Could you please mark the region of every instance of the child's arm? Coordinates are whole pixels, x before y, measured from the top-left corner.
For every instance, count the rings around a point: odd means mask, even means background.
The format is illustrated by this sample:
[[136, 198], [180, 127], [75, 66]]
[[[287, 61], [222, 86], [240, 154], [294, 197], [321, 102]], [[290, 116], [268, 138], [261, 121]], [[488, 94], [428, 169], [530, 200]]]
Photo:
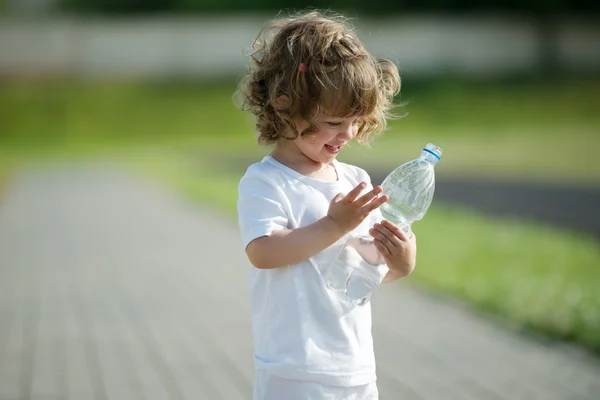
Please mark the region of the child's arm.
[[404, 273], [398, 272], [391, 270], [389, 270], [382, 281], [382, 283], [388, 283], [405, 277], [406, 276]]
[[259, 269], [272, 269], [286, 266], [300, 262], [318, 253], [333, 244], [343, 236], [358, 226], [369, 214], [373, 210], [388, 200], [387, 196], [376, 197], [383, 190], [379, 185], [361, 197], [357, 197], [367, 185], [361, 183], [345, 196], [339, 193], [330, 204], [327, 216], [310, 225], [292, 230], [285, 229], [273, 231], [270, 235], [257, 238], [250, 242], [246, 248], [246, 252], [251, 263]]
[[297, 263], [306, 259], [323, 250], [334, 243], [344, 235], [332, 218], [326, 216], [312, 224], [304, 227], [291, 230], [279, 230], [273, 231], [271, 235], [259, 237], [251, 242], [246, 248], [246, 252], [251, 263], [256, 267], [260, 269], [269, 269], [281, 267]]

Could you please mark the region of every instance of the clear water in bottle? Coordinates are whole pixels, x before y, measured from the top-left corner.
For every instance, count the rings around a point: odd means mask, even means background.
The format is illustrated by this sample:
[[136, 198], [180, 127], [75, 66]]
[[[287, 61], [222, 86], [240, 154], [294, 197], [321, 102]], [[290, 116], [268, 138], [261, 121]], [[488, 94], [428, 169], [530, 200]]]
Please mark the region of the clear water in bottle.
[[[419, 157], [400, 166], [390, 173], [382, 182], [383, 194], [389, 195], [389, 200], [380, 207], [381, 216], [400, 227], [406, 234], [411, 235], [411, 225], [424, 217], [432, 202], [435, 188], [435, 179], [434, 166], [441, 159], [442, 149], [430, 143], [423, 149]], [[344, 245], [338, 256], [328, 269], [326, 280], [328, 288], [335, 291], [345, 300], [360, 305], [366, 304], [370, 299], [373, 292], [377, 289], [388, 270], [383, 259], [375, 247], [371, 236], [363, 233], [357, 234], [353, 233]]]
[[383, 271], [379, 267], [385, 265], [370, 236], [359, 236], [355, 235], [350, 237], [344, 245], [340, 253], [328, 269], [326, 280], [328, 287], [342, 295], [345, 300], [352, 302], [358, 305], [363, 305], [368, 302], [375, 287], [377, 287], [381, 281]]

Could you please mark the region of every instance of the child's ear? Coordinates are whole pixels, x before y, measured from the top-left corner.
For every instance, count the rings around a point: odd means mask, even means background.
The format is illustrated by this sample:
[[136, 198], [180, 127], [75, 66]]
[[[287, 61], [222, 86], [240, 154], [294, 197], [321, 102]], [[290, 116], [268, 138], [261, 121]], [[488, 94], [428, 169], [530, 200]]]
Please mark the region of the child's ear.
[[289, 97], [285, 95], [277, 96], [273, 103], [273, 107], [277, 110], [283, 110], [289, 108], [291, 104], [291, 101]]

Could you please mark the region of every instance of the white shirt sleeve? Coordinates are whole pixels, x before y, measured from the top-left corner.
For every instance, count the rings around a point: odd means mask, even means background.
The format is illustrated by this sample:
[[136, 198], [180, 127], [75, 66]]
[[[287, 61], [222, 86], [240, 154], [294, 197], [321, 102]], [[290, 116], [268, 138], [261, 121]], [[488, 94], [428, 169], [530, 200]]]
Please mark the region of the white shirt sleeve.
[[288, 225], [288, 217], [284, 205], [285, 197], [277, 185], [257, 173], [247, 173], [241, 180], [238, 187], [238, 223], [240, 228], [242, 240], [244, 248], [253, 240], [259, 237], [270, 235], [273, 231], [286, 229]]

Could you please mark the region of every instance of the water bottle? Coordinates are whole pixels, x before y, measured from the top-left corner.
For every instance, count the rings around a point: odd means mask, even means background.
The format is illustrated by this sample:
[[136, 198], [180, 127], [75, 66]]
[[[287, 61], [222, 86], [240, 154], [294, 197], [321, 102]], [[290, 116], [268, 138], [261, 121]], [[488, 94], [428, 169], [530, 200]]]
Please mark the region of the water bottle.
[[[441, 159], [442, 149], [430, 143], [422, 149], [421, 156], [398, 167], [387, 176], [382, 183], [383, 193], [388, 195], [389, 200], [379, 207], [381, 217], [395, 224], [409, 236], [412, 234], [410, 225], [424, 217], [433, 199], [435, 184], [434, 166]], [[333, 290], [345, 300], [360, 306], [366, 304], [370, 299], [373, 293], [379, 286], [388, 269], [383, 258], [374, 245], [372, 237], [366, 232], [353, 232], [348, 238], [334, 262], [329, 266], [326, 276], [326, 283], [329, 289]]]

